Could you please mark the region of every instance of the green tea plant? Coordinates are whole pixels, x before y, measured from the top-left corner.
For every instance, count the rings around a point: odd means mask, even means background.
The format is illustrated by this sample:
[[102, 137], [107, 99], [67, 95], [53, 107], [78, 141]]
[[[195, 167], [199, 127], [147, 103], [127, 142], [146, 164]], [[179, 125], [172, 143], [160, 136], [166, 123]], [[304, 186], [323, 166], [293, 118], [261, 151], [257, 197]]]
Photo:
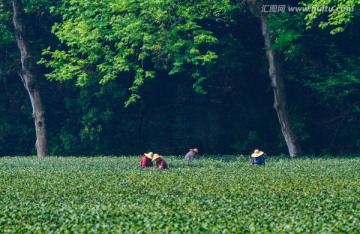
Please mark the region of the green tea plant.
[[164, 156], [171, 169], [163, 171], [151, 169], [140, 169], [138, 165], [140, 157], [136, 156], [130, 157], [52, 157], [46, 158], [24, 157], [0, 157], [0, 231], [8, 233], [109, 233], [245, 233], [360, 233], [360, 157], [333, 158], [329, 157], [319, 158], [311, 157], [303, 158], [267, 157], [266, 166], [249, 166], [250, 159], [242, 156], [209, 156], [196, 158], [193, 162], [184, 161], [182, 156]]

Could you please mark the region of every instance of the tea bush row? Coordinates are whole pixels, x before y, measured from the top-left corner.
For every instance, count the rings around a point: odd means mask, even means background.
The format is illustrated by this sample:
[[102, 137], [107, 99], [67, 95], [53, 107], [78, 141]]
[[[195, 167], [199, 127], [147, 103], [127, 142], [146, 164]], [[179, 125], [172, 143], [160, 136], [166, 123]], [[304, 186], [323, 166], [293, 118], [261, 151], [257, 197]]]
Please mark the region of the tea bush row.
[[33, 157], [0, 157], [0, 230], [6, 233], [42, 232], [51, 233], [97, 233], [104, 232], [127, 233], [201, 233], [205, 232], [222, 233], [332, 233], [337, 232], [360, 233], [360, 158], [356, 157], [295, 158], [277, 157], [267, 157], [267, 165], [263, 167], [249, 167], [249, 158], [238, 156], [212, 156], [200, 157], [192, 162], [183, 161], [183, 157], [169, 156], [165, 158], [171, 170], [163, 171], [138, 168], [139, 156], [123, 157], [51, 157], [42, 159]]

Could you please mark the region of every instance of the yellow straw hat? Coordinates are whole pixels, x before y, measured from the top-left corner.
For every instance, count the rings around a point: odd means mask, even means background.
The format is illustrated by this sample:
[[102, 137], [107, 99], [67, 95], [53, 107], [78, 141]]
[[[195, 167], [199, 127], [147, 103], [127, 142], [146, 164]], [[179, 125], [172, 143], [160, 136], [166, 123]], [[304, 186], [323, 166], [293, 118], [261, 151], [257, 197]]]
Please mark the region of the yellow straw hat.
[[255, 149], [253, 154], [252, 152], [251, 158], [252, 157], [258, 157], [264, 154], [264, 152], [257, 149]]
[[189, 149], [192, 150], [194, 152], [195, 152], [196, 155], [200, 154], [198, 153], [198, 149], [196, 148], [193, 149]]
[[152, 161], [154, 161], [158, 158], [162, 158], [163, 157], [159, 156], [159, 154], [155, 153], [153, 156]]
[[144, 154], [147, 158], [152, 159], [154, 154], [152, 153], [154, 152], [150, 152], [148, 153], [144, 153]]

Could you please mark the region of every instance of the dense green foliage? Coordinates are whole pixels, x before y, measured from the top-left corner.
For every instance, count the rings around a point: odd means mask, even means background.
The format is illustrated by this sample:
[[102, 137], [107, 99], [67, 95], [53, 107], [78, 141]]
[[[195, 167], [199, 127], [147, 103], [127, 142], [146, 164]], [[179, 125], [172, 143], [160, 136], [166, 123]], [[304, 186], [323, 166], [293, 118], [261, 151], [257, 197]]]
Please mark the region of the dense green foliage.
[[51, 51], [50, 47], [43, 53], [51, 55], [51, 59], [41, 61], [54, 70], [46, 77], [57, 80], [69, 80], [76, 76], [78, 85], [83, 86], [95, 76], [100, 78], [99, 82], [103, 84], [122, 76], [126, 77], [126, 73], [130, 73], [134, 81], [130, 89], [131, 95], [126, 105], [130, 104], [140, 98], [138, 90], [145, 80], [154, 78], [156, 70], [166, 70], [171, 75], [176, 74], [190, 67], [194, 67], [194, 71], [189, 74], [198, 80], [195, 84], [197, 91], [202, 91], [201, 87], [197, 85], [206, 79], [200, 67], [207, 65], [217, 58], [216, 54], [207, 47], [218, 42], [211, 31], [205, 29], [203, 21], [207, 20], [208, 28], [212, 21], [222, 20], [233, 8], [228, 1], [202, 1], [197, 4], [187, 1], [179, 1], [175, 2], [170, 0], [158, 1], [149, 0], [143, 1], [120, 0], [116, 1], [103, 1], [81, 0], [79, 1], [66, 1], [55, 12], [63, 17], [63, 21], [54, 25], [53, 30], [61, 42], [67, 45], [68, 49]]
[[[258, 147], [273, 154], [279, 154], [287, 152], [274, 109], [272, 93], [259, 21], [250, 12], [244, 1], [151, 1], [121, 1], [117, 4], [109, 4], [115, 1], [63, 0], [23, 0], [29, 27], [27, 35], [33, 56], [42, 63], [37, 65], [36, 71], [45, 108], [51, 154], [59, 155], [105, 155], [134, 154], [154, 148], [168, 154], [182, 154], [190, 147], [199, 147], [201, 153], [228, 154], [249, 152]], [[359, 106], [360, 48], [357, 41], [360, 36], [358, 1], [331, 1], [311, 0], [305, 2], [308, 7], [341, 6], [355, 6], [354, 12], [328, 14], [324, 12], [281, 12], [269, 14], [267, 19], [275, 39], [274, 47], [282, 54], [281, 59], [292, 123], [301, 140], [304, 152], [312, 154], [347, 154], [360, 152], [360, 123]], [[31, 114], [31, 104], [18, 74], [20, 66], [20, 55], [12, 34], [11, 1], [0, 0], [0, 155], [27, 155], [34, 152], [35, 132]], [[283, 1], [263, 1], [267, 4], [283, 4]], [[133, 103], [125, 108], [124, 103]]]
[[330, 0], [314, 0], [303, 3], [306, 7], [314, 9], [305, 17], [308, 26], [311, 27], [312, 23], [320, 18], [320, 22], [318, 24], [319, 27], [324, 29], [325, 28], [331, 26], [332, 28], [330, 32], [331, 34], [335, 34], [344, 31], [347, 24], [351, 22], [353, 18], [359, 15], [358, 8], [360, 5], [360, 0], [348, 0], [344, 1]]
[[360, 157], [333, 158], [329, 157], [293, 159], [267, 156], [267, 166], [249, 167], [249, 158], [242, 156], [211, 156], [201, 157], [190, 163], [185, 161], [180, 157], [171, 156], [165, 158], [170, 167], [167, 171], [137, 168], [140, 157], [131, 157], [58, 158], [52, 157], [41, 159], [32, 157], [2, 158], [0, 162], [0, 227], [3, 232], [19, 233], [30, 232], [76, 232], [123, 232], [162, 233], [169, 232], [264, 233], [358, 233], [360, 229], [360, 176]]

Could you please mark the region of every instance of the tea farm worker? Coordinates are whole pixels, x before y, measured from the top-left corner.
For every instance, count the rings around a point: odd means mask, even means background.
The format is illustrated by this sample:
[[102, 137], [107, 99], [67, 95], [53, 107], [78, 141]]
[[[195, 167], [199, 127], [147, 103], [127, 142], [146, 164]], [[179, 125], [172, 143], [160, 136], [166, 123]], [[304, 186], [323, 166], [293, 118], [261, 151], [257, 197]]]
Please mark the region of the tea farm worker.
[[254, 164], [261, 165], [265, 165], [265, 161], [264, 152], [257, 149], [256, 148], [252, 154], [251, 155], [251, 159], [252, 157], [251, 164], [249, 165], [253, 166]]
[[168, 169], [168, 167], [165, 161], [162, 157], [157, 154], [155, 154], [154, 153], [153, 158], [152, 160], [156, 162], [156, 168], [159, 169]]
[[153, 154], [154, 156], [153, 152], [148, 152], [150, 153], [144, 153], [144, 154], [140, 161], [140, 167], [143, 168], [149, 167], [153, 167], [152, 158], [153, 160]]
[[189, 160], [190, 161], [194, 160], [195, 156], [198, 156], [198, 149], [196, 148], [192, 149], [189, 149], [189, 151], [185, 156], [185, 160]]

